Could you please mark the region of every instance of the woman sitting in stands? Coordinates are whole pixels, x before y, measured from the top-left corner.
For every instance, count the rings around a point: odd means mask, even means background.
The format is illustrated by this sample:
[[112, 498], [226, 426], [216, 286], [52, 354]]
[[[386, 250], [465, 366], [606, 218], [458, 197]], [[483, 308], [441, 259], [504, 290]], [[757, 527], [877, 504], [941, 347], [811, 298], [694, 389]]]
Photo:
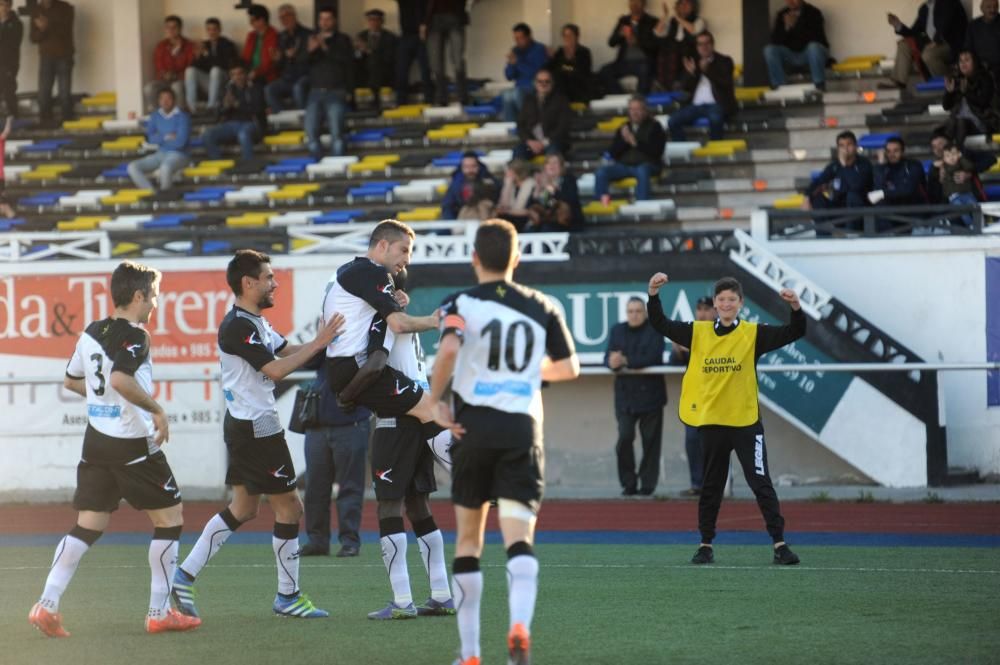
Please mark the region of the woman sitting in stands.
[[519, 232], [523, 232], [530, 219], [530, 214], [528, 208], [531, 203], [535, 188], [536, 182], [531, 176], [531, 168], [529, 163], [523, 160], [513, 160], [507, 167], [499, 199], [495, 210], [496, 216], [512, 223]]
[[542, 171], [537, 174], [532, 203], [529, 208], [529, 219], [525, 231], [553, 232], [572, 231], [581, 230], [583, 225], [583, 215], [575, 176], [568, 172], [563, 157], [557, 153], [547, 157]]
[[951, 113], [945, 125], [946, 131], [960, 147], [964, 145], [966, 137], [971, 134], [991, 134], [1000, 129], [1000, 118], [996, 106], [996, 92], [992, 76], [980, 64], [977, 57], [972, 51], [964, 50], [959, 54], [957, 67], [945, 79], [946, 92], [943, 101], [943, 107]]

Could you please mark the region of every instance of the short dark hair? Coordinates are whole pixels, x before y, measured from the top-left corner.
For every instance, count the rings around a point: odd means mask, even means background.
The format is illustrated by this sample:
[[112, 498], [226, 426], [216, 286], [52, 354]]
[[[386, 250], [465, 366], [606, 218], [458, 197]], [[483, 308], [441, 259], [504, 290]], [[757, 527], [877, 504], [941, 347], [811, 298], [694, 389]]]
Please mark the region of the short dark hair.
[[632, 296], [627, 300], [627, 304], [630, 304], [634, 302], [637, 302], [645, 306], [646, 302], [644, 299], [638, 296]]
[[568, 23], [562, 26], [561, 31], [571, 30], [578, 40], [580, 36], [580, 30], [579, 26], [573, 23]]
[[153, 288], [161, 280], [161, 271], [132, 261], [124, 261], [112, 272], [110, 287], [113, 304], [117, 307], [127, 307], [132, 301], [136, 292], [142, 292], [144, 296], [148, 298]]
[[372, 232], [369, 243], [369, 248], [373, 248], [383, 239], [391, 243], [403, 239], [404, 237], [415, 238], [415, 233], [408, 225], [393, 219], [387, 219], [379, 223]]
[[205, 25], [209, 25], [209, 24], [217, 26], [221, 29], [221, 24], [220, 20], [216, 17], [210, 17], [205, 21]]
[[713, 45], [715, 42], [714, 34], [707, 30], [703, 30], [694, 37], [696, 42], [698, 37], [707, 36], [711, 41]]
[[529, 25], [523, 22], [519, 22], [513, 26], [512, 30], [515, 32], [521, 32], [530, 37], [532, 35], [532, 31]]
[[481, 265], [488, 270], [496, 272], [506, 271], [511, 265], [518, 250], [518, 235], [516, 229], [509, 221], [494, 218], [486, 220], [478, 227], [474, 242], [474, 249]]
[[157, 98], [165, 93], [168, 94], [176, 103], [176, 94], [174, 90], [169, 85], [161, 86], [157, 92]]
[[466, 150], [468, 151], [463, 152], [461, 156], [462, 159], [471, 158], [475, 159], [479, 162], [479, 155], [476, 151], [470, 150]]
[[335, 8], [330, 5], [319, 8], [317, 11], [317, 16], [324, 13], [328, 13], [336, 19], [337, 17], [337, 12]]
[[958, 144], [953, 141], [949, 140], [943, 147], [943, 151], [961, 150], [961, 148]]
[[266, 6], [259, 4], [252, 4], [248, 9], [248, 14], [251, 19], [262, 19], [266, 22], [269, 22], [270, 17], [270, 13]]
[[164, 23], [169, 23], [173, 22], [177, 24], [178, 29], [183, 28], [183, 21], [179, 16], [175, 15], [169, 15], [164, 19]]
[[888, 147], [889, 144], [894, 143], [899, 144], [901, 150], [905, 150], [905, 143], [903, 138], [899, 136], [893, 136], [888, 138], [885, 143], [885, 147]]
[[226, 278], [228, 285], [236, 296], [242, 295], [242, 277], [259, 278], [263, 264], [271, 264], [271, 257], [265, 253], [250, 249], [237, 250], [227, 267]]
[[851, 140], [855, 144], [857, 144], [857, 138], [853, 131], [845, 130], [836, 135], [836, 141], [838, 144], [841, 139], [847, 139]]
[[713, 296], [718, 296], [721, 292], [726, 290], [733, 291], [738, 295], [741, 300], [744, 298], [743, 289], [739, 281], [732, 277], [724, 277], [715, 282], [713, 289]]
[[936, 127], [932, 130], [931, 141], [939, 138], [950, 139], [950, 136], [945, 126], [941, 125]]

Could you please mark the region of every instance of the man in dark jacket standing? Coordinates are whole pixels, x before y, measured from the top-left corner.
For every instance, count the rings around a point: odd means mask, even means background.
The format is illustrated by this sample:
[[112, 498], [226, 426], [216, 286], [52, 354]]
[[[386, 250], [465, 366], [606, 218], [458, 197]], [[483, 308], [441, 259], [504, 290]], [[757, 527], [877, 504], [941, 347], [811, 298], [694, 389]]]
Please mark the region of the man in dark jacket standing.
[[921, 4], [916, 20], [908, 27], [894, 14], [888, 13], [888, 22], [901, 38], [898, 42], [891, 84], [900, 87], [905, 87], [911, 71], [915, 66], [920, 74], [926, 77], [937, 77], [946, 75], [949, 66], [957, 56], [964, 42], [968, 19], [964, 8], [959, 0], [929, 0]]
[[331, 137], [331, 155], [342, 155], [345, 149], [341, 135], [346, 106], [354, 89], [353, 48], [350, 37], [337, 30], [337, 18], [333, 8], [325, 7], [318, 12], [318, 32], [308, 39], [309, 63], [309, 92], [304, 125], [310, 155], [318, 159], [321, 152], [320, 131], [323, 118], [325, 114]]
[[821, 11], [814, 6], [801, 0], [786, 0], [787, 6], [778, 13], [771, 35], [771, 43], [764, 48], [764, 55], [768, 69], [771, 87], [776, 88], [784, 84], [786, 67], [803, 67], [808, 66], [813, 84], [820, 90], [825, 90], [825, 69], [829, 55], [829, 43], [825, 34], [824, 18]]
[[600, 166], [595, 175], [595, 196], [601, 199], [607, 197], [610, 182], [627, 177], [636, 177], [635, 196], [635, 200], [648, 200], [650, 195], [652, 177], [659, 174], [662, 169], [662, 157], [666, 140], [666, 134], [659, 122], [650, 115], [644, 96], [636, 95], [629, 101], [628, 110], [629, 121], [621, 126], [616, 133], [609, 151], [613, 163]]
[[554, 91], [554, 78], [551, 70], [541, 69], [536, 73], [534, 82], [535, 90], [525, 96], [517, 121], [517, 129], [521, 142], [514, 150], [513, 159], [530, 160], [537, 155], [557, 153], [565, 155], [570, 146], [570, 124], [571, 110], [567, 98], [561, 93]]
[[346, 413], [338, 406], [336, 397], [328, 388], [324, 354], [320, 354], [305, 367], [318, 370], [313, 389], [319, 393], [318, 423], [306, 424], [304, 451], [306, 460], [306, 487], [304, 501], [305, 525], [309, 541], [300, 548], [300, 556], [323, 556], [329, 554], [331, 521], [330, 508], [333, 483], [338, 485], [336, 504], [340, 547], [337, 557], [351, 557], [359, 555], [360, 543], [360, 530], [371, 413], [362, 406]]
[[75, 52], [73, 35], [74, 17], [74, 7], [63, 0], [40, 0], [31, 11], [31, 21], [30, 40], [38, 45], [40, 57], [38, 75], [38, 99], [40, 119], [43, 124], [51, 124], [53, 119], [52, 106], [52, 91], [54, 84], [58, 81], [60, 103], [63, 121], [73, 118], [72, 85], [72, 72]]
[[734, 66], [731, 57], [714, 52], [714, 36], [706, 31], [696, 36], [697, 59], [684, 57], [684, 71], [679, 85], [690, 96], [685, 106], [670, 116], [669, 125], [672, 141], [686, 141], [684, 127], [692, 124], [700, 118], [707, 118], [710, 126], [710, 138], [717, 141], [723, 138], [725, 119], [736, 113], [736, 102], [734, 90]]
[[620, 16], [608, 40], [608, 47], [619, 49], [615, 61], [601, 68], [600, 75], [607, 93], [620, 93], [622, 89], [618, 79], [633, 74], [638, 80], [638, 91], [643, 94], [649, 94], [651, 86], [658, 46], [657, 39], [654, 32], [659, 19], [645, 11], [646, 0], [628, 0], [629, 13]]
[[[634, 370], [662, 364], [665, 346], [664, 337], [649, 325], [645, 304], [640, 297], [632, 297], [627, 304], [627, 321], [616, 325], [610, 331], [608, 347], [605, 356], [605, 365], [618, 374], [615, 379], [615, 410], [618, 427], [616, 450], [619, 480], [623, 488], [622, 496], [653, 495], [658, 479], [662, 438], [663, 409], [667, 401], [665, 380], [662, 375], [635, 375], [621, 374], [622, 370]], [[638, 472], [636, 473], [633, 446], [636, 424], [639, 424], [643, 453]]]
[[19, 51], [23, 38], [23, 26], [12, 7], [12, 0], [0, 0], [0, 102], [4, 103], [6, 116], [17, 116], [17, 77], [20, 59]]

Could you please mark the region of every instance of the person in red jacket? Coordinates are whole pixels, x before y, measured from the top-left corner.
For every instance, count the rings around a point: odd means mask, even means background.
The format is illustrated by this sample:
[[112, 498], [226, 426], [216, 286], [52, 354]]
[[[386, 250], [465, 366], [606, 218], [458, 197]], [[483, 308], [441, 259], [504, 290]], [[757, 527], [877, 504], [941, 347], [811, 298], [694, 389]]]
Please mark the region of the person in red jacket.
[[278, 57], [279, 39], [278, 32], [269, 24], [270, 12], [265, 6], [258, 4], [252, 4], [248, 10], [249, 19], [252, 30], [247, 35], [242, 53], [242, 59], [249, 67], [249, 79], [256, 84], [266, 84], [276, 79], [278, 75]]
[[155, 78], [144, 86], [144, 97], [147, 110], [153, 110], [156, 106], [159, 93], [165, 87], [172, 88], [179, 107], [185, 108], [184, 87], [185, 70], [194, 62], [196, 54], [193, 42], [185, 38], [182, 34], [183, 23], [181, 18], [175, 15], [169, 15], [164, 21], [164, 30], [165, 38], [156, 45], [153, 55]]

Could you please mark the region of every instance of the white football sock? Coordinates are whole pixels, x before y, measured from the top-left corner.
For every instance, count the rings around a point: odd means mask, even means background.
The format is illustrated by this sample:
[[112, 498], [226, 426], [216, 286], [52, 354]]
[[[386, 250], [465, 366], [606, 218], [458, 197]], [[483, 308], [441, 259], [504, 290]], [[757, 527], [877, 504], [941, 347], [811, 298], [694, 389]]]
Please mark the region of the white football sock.
[[531, 555], [520, 555], [509, 559], [506, 566], [508, 577], [510, 624], [511, 628], [518, 623], [523, 624], [529, 633], [537, 595], [538, 576], [539, 566], [537, 559]]
[[207, 523], [193, 548], [179, 567], [192, 578], [197, 578], [203, 568], [216, 554], [233, 532], [220, 515], [216, 514]]
[[445, 560], [443, 537], [439, 529], [417, 538], [422, 561], [430, 581], [432, 599], [441, 602], [451, 599], [451, 594], [448, 583], [447, 568]]
[[272, 535], [272, 546], [275, 556], [277, 566], [278, 586], [278, 592], [285, 595], [294, 595], [299, 589], [299, 544], [297, 535], [294, 539], [285, 539]]
[[400, 607], [404, 607], [412, 603], [412, 597], [406, 557], [407, 549], [407, 538], [405, 533], [394, 533], [382, 537], [380, 541], [383, 561], [387, 571], [394, 596], [394, 603]]
[[483, 586], [483, 576], [481, 571], [458, 573], [453, 575], [453, 591], [457, 612], [457, 621], [460, 635], [461, 647], [461, 656], [463, 660], [473, 656], [480, 657], [480, 604]]
[[169, 609], [168, 601], [171, 585], [176, 568], [179, 549], [179, 542], [175, 540], [163, 540], [153, 539], [150, 544], [148, 557], [151, 573], [149, 612], [148, 617], [155, 619], [163, 619]]
[[50, 612], [57, 612], [61, 596], [65, 591], [76, 571], [81, 558], [90, 547], [85, 542], [71, 535], [66, 535], [57, 546], [55, 552], [51, 568], [47, 578], [44, 590], [39, 602]]

